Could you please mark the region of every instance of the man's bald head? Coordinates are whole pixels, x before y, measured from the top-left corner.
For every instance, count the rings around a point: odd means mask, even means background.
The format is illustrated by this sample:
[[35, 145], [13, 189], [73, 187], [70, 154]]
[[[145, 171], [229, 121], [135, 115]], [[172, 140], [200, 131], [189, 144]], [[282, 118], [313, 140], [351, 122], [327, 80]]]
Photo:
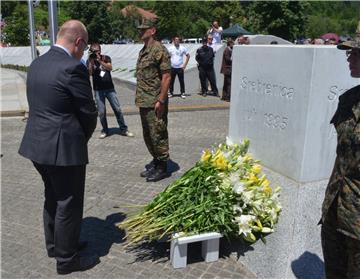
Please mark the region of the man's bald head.
[[64, 23], [61, 27], [57, 35], [57, 40], [59, 40], [68, 43], [74, 43], [77, 38], [80, 37], [86, 40], [87, 42], [88, 38], [88, 34], [85, 25], [81, 22], [77, 20], [69, 20]]
[[61, 27], [58, 33], [57, 38], [56, 44], [60, 45], [66, 48], [70, 53], [74, 57], [79, 60], [83, 57], [84, 51], [87, 47], [88, 41], [88, 34], [86, 28], [83, 23], [77, 20], [69, 20], [64, 23]]

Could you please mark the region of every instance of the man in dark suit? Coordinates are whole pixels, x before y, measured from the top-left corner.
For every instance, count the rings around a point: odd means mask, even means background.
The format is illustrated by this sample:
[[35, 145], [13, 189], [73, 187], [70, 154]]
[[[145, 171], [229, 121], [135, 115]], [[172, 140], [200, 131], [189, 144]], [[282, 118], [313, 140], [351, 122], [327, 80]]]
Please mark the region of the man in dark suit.
[[231, 94], [231, 83], [232, 63], [232, 51], [234, 43], [232, 39], [228, 39], [227, 43], [227, 47], [225, 49], [223, 53], [221, 69], [220, 73], [221, 72], [224, 76], [224, 82], [222, 95], [221, 99], [225, 101], [230, 102]]
[[27, 97], [29, 105], [29, 117], [19, 152], [23, 156], [31, 160], [42, 178], [45, 186], [45, 200], [43, 214], [46, 247], [49, 257], [55, 257], [57, 261], [57, 273], [64, 274], [89, 269], [99, 262], [98, 257], [83, 257], [79, 255], [79, 249], [84, 248], [84, 244], [79, 244], [83, 207], [86, 165], [88, 161], [87, 143], [96, 127], [97, 112], [93, 98], [87, 68], [80, 61], [87, 46], [88, 36], [86, 28], [79, 20], [69, 20], [63, 24], [58, 33], [56, 44], [45, 54], [34, 60], [30, 66], [27, 77]]

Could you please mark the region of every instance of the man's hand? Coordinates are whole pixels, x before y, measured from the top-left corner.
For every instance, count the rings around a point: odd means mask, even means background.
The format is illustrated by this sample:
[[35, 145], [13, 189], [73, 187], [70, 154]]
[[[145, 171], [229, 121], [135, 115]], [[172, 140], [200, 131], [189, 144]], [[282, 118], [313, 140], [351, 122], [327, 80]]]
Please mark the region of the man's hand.
[[159, 101], [157, 101], [155, 105], [155, 114], [158, 119], [162, 119], [161, 118], [164, 112], [164, 108], [165, 104], [163, 104]]

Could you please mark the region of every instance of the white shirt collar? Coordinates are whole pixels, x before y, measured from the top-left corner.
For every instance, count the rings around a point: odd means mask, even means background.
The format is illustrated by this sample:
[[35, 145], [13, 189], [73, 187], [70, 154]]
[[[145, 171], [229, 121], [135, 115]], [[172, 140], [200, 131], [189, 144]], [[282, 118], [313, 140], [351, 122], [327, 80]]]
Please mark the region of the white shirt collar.
[[54, 46], [58, 47], [64, 50], [68, 55], [72, 57], [72, 56], [68, 49], [63, 46], [58, 44], [54, 44]]

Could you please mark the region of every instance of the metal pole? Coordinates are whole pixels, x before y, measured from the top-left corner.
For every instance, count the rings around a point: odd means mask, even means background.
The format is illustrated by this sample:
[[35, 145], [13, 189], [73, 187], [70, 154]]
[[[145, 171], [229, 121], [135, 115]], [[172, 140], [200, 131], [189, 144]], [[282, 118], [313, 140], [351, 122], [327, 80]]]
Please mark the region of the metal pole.
[[54, 45], [56, 41], [57, 32], [58, 30], [57, 13], [57, 9], [56, 0], [48, 0], [48, 9], [49, 23], [50, 35], [51, 45]]
[[32, 0], [28, 0], [28, 4], [29, 22], [30, 36], [31, 48], [31, 52], [32, 60], [33, 60], [38, 57], [37, 56], [36, 48], [35, 33], [34, 19], [33, 10], [33, 2]]

